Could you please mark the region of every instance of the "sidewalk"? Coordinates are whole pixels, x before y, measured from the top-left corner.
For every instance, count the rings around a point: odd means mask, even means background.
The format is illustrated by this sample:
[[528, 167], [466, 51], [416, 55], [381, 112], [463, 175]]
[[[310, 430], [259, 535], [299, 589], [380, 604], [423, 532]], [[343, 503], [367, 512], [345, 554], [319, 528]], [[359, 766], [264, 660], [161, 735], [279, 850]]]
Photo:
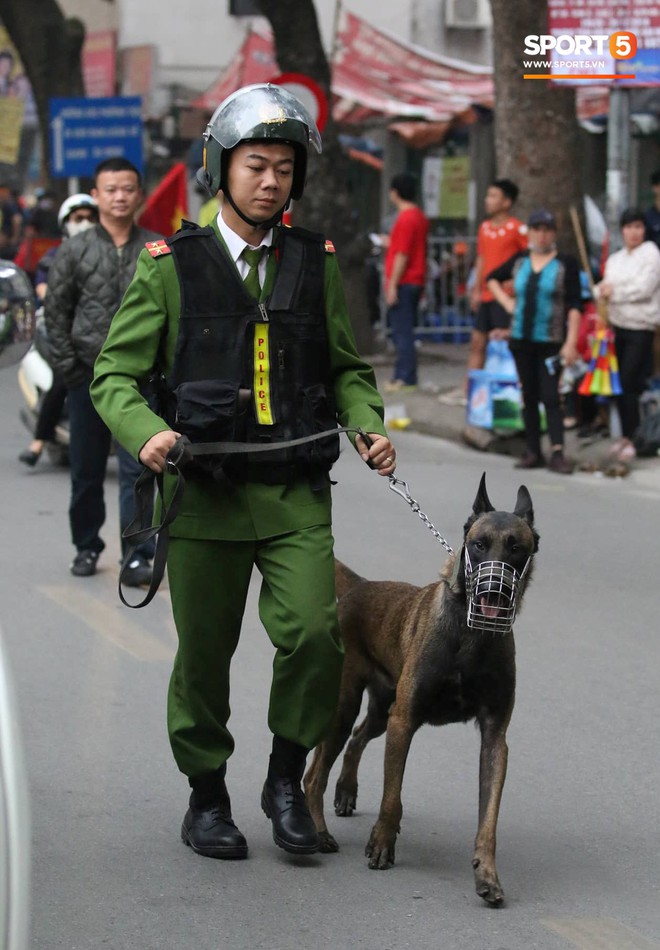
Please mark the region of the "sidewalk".
[[[445, 405], [438, 400], [439, 394], [462, 386], [467, 366], [468, 344], [432, 343], [422, 342], [418, 350], [418, 372], [419, 386], [414, 392], [389, 394], [384, 391], [384, 384], [391, 379], [393, 354], [390, 350], [365, 357], [374, 368], [380, 390], [383, 395], [386, 411], [386, 420], [395, 438], [396, 431], [390, 420], [404, 416], [410, 419], [408, 430], [459, 442], [481, 451], [519, 457], [524, 452], [524, 438], [520, 433], [497, 435], [489, 430], [466, 427], [465, 407]], [[613, 441], [609, 438], [597, 437], [579, 440], [576, 430], [566, 432], [566, 455], [576, 463], [576, 471], [600, 471], [611, 477], [627, 475], [631, 469], [642, 469], [657, 473], [660, 479], [660, 458], [635, 459], [630, 465], [610, 462], [606, 455]]]

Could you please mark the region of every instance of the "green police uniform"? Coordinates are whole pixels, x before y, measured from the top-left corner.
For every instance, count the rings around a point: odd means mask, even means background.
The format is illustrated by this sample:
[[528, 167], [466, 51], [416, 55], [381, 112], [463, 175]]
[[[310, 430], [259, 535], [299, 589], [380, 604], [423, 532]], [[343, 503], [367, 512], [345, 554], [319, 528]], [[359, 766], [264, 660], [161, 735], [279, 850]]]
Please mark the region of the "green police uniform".
[[[343, 656], [336, 621], [330, 485], [315, 492], [305, 477], [292, 484], [274, 485], [250, 482], [227, 486], [209, 479], [188, 480], [181, 509], [170, 530], [168, 578], [179, 643], [168, 695], [168, 727], [175, 760], [182, 772], [192, 777], [217, 769], [231, 753], [234, 744], [226, 725], [229, 717], [229, 665], [238, 640], [250, 576], [255, 564], [263, 577], [258, 612], [276, 651], [269, 708], [269, 727], [274, 734], [311, 749], [322, 738], [334, 712]], [[115, 317], [96, 366], [91, 391], [96, 409], [118, 439], [136, 458], [145, 442], [168, 426], [149, 407], [138, 388], [159, 359], [167, 376], [172, 366], [178, 333], [181, 295], [172, 255], [167, 247], [141, 252], [134, 278]], [[335, 255], [330, 246], [325, 258], [325, 310], [330, 359], [339, 424], [385, 435], [382, 401], [376, 389], [373, 371], [357, 354]], [[275, 255], [270, 256], [261, 297], [268, 297], [278, 264]]]

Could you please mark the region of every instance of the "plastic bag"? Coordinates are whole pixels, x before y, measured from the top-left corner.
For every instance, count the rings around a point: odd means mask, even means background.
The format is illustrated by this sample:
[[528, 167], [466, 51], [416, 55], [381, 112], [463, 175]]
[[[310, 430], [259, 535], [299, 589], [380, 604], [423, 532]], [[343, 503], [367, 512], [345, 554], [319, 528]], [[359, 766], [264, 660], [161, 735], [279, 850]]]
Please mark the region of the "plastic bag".
[[485, 371], [501, 379], [507, 379], [516, 380], [518, 379], [515, 361], [506, 340], [490, 340], [487, 345], [486, 354]]

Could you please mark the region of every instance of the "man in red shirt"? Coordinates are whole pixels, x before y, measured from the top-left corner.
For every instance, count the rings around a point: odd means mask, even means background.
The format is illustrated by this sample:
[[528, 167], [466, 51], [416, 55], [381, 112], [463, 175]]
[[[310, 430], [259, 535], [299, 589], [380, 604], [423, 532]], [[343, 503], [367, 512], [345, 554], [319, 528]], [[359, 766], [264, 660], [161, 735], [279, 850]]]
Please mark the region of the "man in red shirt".
[[416, 180], [411, 174], [401, 173], [392, 177], [389, 196], [398, 213], [391, 232], [385, 260], [385, 298], [388, 308], [388, 322], [396, 352], [396, 358], [392, 380], [384, 385], [387, 392], [394, 392], [412, 388], [417, 385], [417, 359], [414, 337], [414, 329], [419, 301], [425, 286], [426, 276], [427, 241], [429, 226], [428, 219], [415, 203], [416, 191]]
[[[511, 180], [503, 178], [493, 181], [486, 191], [485, 202], [486, 219], [479, 226], [477, 238], [477, 255], [475, 263], [474, 284], [471, 296], [471, 308], [476, 315], [475, 324], [471, 337], [467, 371], [484, 368], [488, 339], [507, 339], [511, 317], [493, 297], [486, 285], [486, 276], [517, 253], [527, 249], [527, 228], [521, 221], [511, 215], [511, 209], [518, 196], [519, 189]], [[440, 401], [447, 404], [466, 404], [467, 376], [463, 388], [440, 395]]]

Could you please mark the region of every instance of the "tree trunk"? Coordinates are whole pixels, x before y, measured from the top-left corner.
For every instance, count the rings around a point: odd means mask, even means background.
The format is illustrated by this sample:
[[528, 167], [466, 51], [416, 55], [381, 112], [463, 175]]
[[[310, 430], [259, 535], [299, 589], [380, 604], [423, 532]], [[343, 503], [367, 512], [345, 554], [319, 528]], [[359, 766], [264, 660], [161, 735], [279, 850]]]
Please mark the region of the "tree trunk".
[[547, 0], [491, 0], [493, 19], [493, 54], [496, 104], [495, 115], [495, 142], [497, 162], [497, 176], [511, 178], [520, 187], [520, 198], [516, 210], [523, 218], [535, 207], [546, 207], [556, 214], [558, 225], [558, 245], [564, 251], [576, 253], [577, 247], [571, 224], [569, 210], [573, 204], [582, 216], [582, 198], [579, 173], [578, 132], [574, 88], [552, 85], [546, 80], [523, 80], [524, 36], [531, 34], [546, 34], [548, 21]]
[[[44, 166], [43, 173], [45, 180], [50, 181], [49, 99], [53, 97], [71, 97], [84, 96], [84, 90], [81, 63], [81, 52], [85, 34], [83, 22], [76, 18], [66, 18], [56, 0], [0, 0], [0, 17], [22, 61], [25, 72], [31, 84], [38, 113]], [[60, 180], [51, 183], [52, 190], [62, 198], [66, 196], [66, 181]]]
[[[322, 135], [323, 151], [319, 157], [312, 148], [308, 169], [308, 178], [304, 196], [294, 209], [294, 222], [324, 234], [334, 242], [341, 267], [354, 331], [360, 352], [370, 352], [373, 347], [373, 335], [367, 306], [365, 261], [368, 251], [366, 236], [356, 235], [352, 203], [348, 190], [348, 160], [339, 143], [337, 126], [330, 115]], [[277, 62], [282, 72], [295, 72], [305, 74], [318, 83], [331, 104], [330, 84], [331, 70], [322, 44], [313, 0], [260, 0], [260, 7], [273, 29]]]

